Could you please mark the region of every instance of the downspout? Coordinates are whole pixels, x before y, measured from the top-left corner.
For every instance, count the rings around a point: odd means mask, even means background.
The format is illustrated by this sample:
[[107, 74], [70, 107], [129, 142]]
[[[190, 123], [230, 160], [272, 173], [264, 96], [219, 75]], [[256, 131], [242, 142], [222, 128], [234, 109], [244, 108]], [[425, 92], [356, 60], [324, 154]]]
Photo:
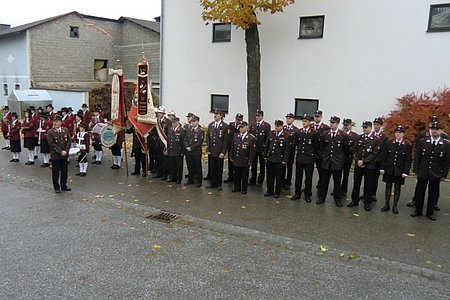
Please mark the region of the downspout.
[[163, 105], [163, 98], [164, 100], [163, 93], [163, 52], [164, 38], [163, 40], [164, 35], [163, 32], [164, 32], [163, 28], [164, 20], [164, 0], [161, 0], [161, 11], [160, 30], [160, 81], [159, 79], [160, 83], [159, 82], [160, 87], [159, 92], [160, 106]]

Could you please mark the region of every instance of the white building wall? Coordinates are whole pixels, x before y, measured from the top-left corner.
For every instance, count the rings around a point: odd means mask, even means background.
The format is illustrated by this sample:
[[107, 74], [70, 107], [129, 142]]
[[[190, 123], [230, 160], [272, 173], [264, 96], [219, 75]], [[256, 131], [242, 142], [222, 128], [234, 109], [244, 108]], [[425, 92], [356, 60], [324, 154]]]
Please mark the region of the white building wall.
[[[261, 70], [262, 108], [266, 113], [266, 120], [271, 122], [276, 118], [283, 118], [286, 113], [294, 110], [294, 98], [317, 98], [327, 120], [331, 114], [351, 118], [359, 124], [364, 120], [388, 114], [396, 105], [395, 98], [410, 92], [435, 90], [450, 84], [450, 32], [427, 33], [429, 6], [434, 2], [427, 0], [367, 1], [349, 0], [341, 1], [325, 0], [321, 1], [303, 0], [285, 9], [285, 13], [273, 14], [262, 14], [260, 30], [262, 61]], [[246, 113], [246, 61], [244, 35], [242, 30], [233, 30], [231, 43], [212, 43], [212, 25], [205, 26], [201, 16], [201, 9], [196, 1], [163, 0], [163, 53], [162, 98], [163, 104], [182, 113], [192, 111], [209, 120], [210, 93], [230, 94], [230, 120], [237, 111]], [[298, 39], [299, 16], [325, 15], [324, 37], [320, 39]], [[184, 55], [180, 55], [180, 45], [185, 48]]]

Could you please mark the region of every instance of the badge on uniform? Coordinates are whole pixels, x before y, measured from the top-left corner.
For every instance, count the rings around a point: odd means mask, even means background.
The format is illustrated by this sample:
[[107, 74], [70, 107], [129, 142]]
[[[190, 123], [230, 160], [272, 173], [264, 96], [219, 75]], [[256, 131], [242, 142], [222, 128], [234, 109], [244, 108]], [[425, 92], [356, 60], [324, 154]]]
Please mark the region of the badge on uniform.
[[440, 157], [443, 158], [444, 154], [444, 152], [440, 152]]

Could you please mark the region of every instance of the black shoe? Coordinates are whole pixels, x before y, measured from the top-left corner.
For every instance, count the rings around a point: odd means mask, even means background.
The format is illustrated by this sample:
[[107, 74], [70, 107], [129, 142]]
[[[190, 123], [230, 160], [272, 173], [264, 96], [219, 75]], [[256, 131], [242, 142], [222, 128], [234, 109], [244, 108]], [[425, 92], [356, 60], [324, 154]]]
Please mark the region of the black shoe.
[[140, 175], [140, 172], [132, 172], [131, 175]]
[[20, 160], [19, 159], [15, 159], [14, 162], [19, 162]]
[[398, 210], [397, 206], [393, 206], [392, 210], [393, 214], [398, 214], [399, 213]]
[[279, 198], [281, 196], [278, 194], [274, 194], [274, 198]]
[[308, 204], [309, 203], [313, 200], [311, 200], [311, 196], [305, 196], [305, 200]]
[[66, 188], [62, 188], [61, 191], [71, 191], [71, 188], [67, 187]]
[[1, 149], [3, 150], [9, 150], [9, 148], [10, 147], [6, 146]]
[[31, 161], [28, 161], [24, 164], [27, 165], [34, 165], [35, 163]]
[[174, 183], [179, 184], [181, 184], [181, 182], [182, 181], [178, 180]]
[[342, 207], [343, 206], [342, 201], [343, 200], [335, 200], [336, 206], [338, 207]]
[[195, 183], [193, 181], [189, 180], [185, 183], [184, 184], [185, 186], [189, 185], [193, 185]]
[[166, 181], [170, 183], [171, 182], [176, 182], [176, 180], [172, 178], [171, 178]]
[[384, 205], [382, 209], [381, 207], [381, 211], [384, 212], [391, 210], [390, 209], [390, 205]]
[[224, 180], [224, 183], [228, 183], [233, 182], [233, 179], [231, 178], [226, 178], [228, 179]]
[[82, 173], [81, 172], [79, 173], [74, 174], [77, 176], [81, 176]]
[[417, 217], [422, 216], [422, 213], [415, 212], [411, 214], [411, 217]]
[[60, 192], [61, 194], [61, 190], [55, 190], [55, 193], [59, 194]]
[[265, 197], [272, 196], [275, 194], [267, 192], [265, 193], [264, 194]]
[[247, 194], [247, 191], [245, 190], [243, 190], [242, 189], [241, 194]]
[[321, 204], [325, 203], [325, 199], [321, 198], [319, 198], [316, 202], [316, 204]]
[[187, 174], [183, 177], [185, 178], [189, 178], [189, 174]]
[[352, 201], [346, 206], [349, 207], [356, 207], [360, 204], [358, 203], [360, 202]]
[[371, 202], [364, 202], [364, 208], [366, 211], [370, 211], [371, 210], [370, 203]]
[[299, 194], [294, 194], [294, 196], [290, 199], [293, 201], [297, 200], [301, 198], [301, 195]]
[[415, 205], [415, 201], [411, 200], [411, 201], [407, 203], [407, 207], [415, 207], [416, 203]]
[[113, 165], [112, 164], [111, 169], [118, 169], [121, 168], [117, 165]]
[[103, 163], [100, 161], [96, 161], [97, 166], [98, 165], [101, 165]]
[[231, 193], [232, 191], [232, 193], [239, 192], [242, 190], [236, 189], [232, 189]]
[[441, 210], [436, 204], [434, 207], [435, 212], [436, 211], [440, 211]]
[[15, 159], [11, 159], [10, 162], [15, 162], [16, 160]]
[[436, 221], [436, 217], [432, 214], [430, 215], [426, 215], [426, 216], [429, 220]]
[[208, 176], [207, 176], [202, 179], [204, 180], [208, 180], [212, 179]]
[[51, 165], [48, 163], [43, 163], [43, 165], [42, 163], [40, 167], [48, 167]]
[[347, 192], [342, 192], [342, 196], [345, 197], [347, 196]]
[[218, 191], [222, 191], [222, 186], [218, 186], [217, 189]]
[[88, 174], [84, 172], [82, 173], [81, 174], [81, 175], [79, 176], [84, 177]]
[[35, 160], [39, 158], [38, 157], [36, 154], [34, 157]]
[[330, 196], [334, 196], [334, 193], [332, 192], [331, 191]]

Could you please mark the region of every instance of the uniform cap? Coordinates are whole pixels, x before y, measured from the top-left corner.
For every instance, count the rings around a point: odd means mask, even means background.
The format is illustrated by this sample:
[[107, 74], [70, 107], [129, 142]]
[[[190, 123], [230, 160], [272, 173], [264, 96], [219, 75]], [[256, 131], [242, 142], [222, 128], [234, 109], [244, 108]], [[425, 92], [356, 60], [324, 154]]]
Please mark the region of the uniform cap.
[[432, 124], [431, 122], [430, 128], [435, 129], [442, 129], [442, 124], [439, 122], [433, 122]]
[[405, 126], [404, 128], [400, 123], [399, 126], [398, 124], [394, 130], [394, 132], [403, 132], [403, 134], [406, 130]]
[[46, 108], [49, 107], [52, 109], [54, 109], [54, 108], [52, 104], [48, 104], [47, 103]]
[[60, 115], [56, 115], [54, 118], [54, 121], [62, 121], [62, 119]]
[[216, 108], [214, 111], [214, 114], [220, 114], [222, 118], [223, 117], [225, 116], [225, 113], [223, 111]]
[[288, 118], [294, 118], [294, 114], [292, 113], [287, 113], [285, 117]]
[[167, 115], [169, 116], [170, 115], [176, 116], [176, 114], [172, 109]]
[[439, 122], [440, 121], [438, 117], [436, 116], [431, 116], [430, 118], [429, 116], [429, 121], [430, 123], [435, 122]]
[[248, 123], [245, 121], [241, 122], [238, 126], [239, 127], [243, 127], [248, 126]]
[[192, 117], [193, 122], [194, 121], [200, 121], [200, 118], [198, 116], [194, 115]]
[[191, 112], [190, 112], [185, 116], [188, 118], [194, 117], [194, 114]]
[[382, 118], [378, 117], [376, 117], [373, 122], [373, 123], [377, 123], [381, 125], [383, 125], [383, 122]]
[[3, 110], [6, 110], [4, 111], [9, 110], [9, 106], [5, 105], [7, 106], [4, 106]]
[[237, 113], [235, 117], [235, 119], [239, 119], [242, 120], [244, 116], [242, 115], [244, 114], [238, 113]]
[[31, 110], [35, 110], [35, 106], [30, 106], [29, 109]]
[[340, 117], [335, 116], [331, 116], [329, 121], [332, 122], [340, 123]]
[[17, 112], [12, 112], [11, 115], [12, 117], [16, 117], [17, 119], [18, 115]]
[[78, 126], [84, 128], [86, 128], [86, 124], [81, 122]]
[[320, 115], [320, 116], [324, 113], [320, 110], [316, 110], [314, 114], [316, 116]]
[[343, 120], [343, 124], [348, 125], [349, 124], [353, 124], [352, 119], [348, 118], [344, 118]]
[[255, 115], [264, 115], [264, 112], [262, 110], [258, 109], [257, 111], [256, 109]]
[[362, 127], [372, 127], [372, 125], [373, 125], [371, 121], [365, 121], [362, 123]]
[[285, 123], [281, 120], [275, 120], [274, 124], [275, 122], [275, 126], [283, 126], [284, 124]]
[[83, 103], [81, 107], [84, 108], [88, 108], [87, 104], [85, 103]]
[[313, 117], [311, 115], [305, 114], [300, 118], [303, 120], [305, 119], [311, 121], [313, 120]]

